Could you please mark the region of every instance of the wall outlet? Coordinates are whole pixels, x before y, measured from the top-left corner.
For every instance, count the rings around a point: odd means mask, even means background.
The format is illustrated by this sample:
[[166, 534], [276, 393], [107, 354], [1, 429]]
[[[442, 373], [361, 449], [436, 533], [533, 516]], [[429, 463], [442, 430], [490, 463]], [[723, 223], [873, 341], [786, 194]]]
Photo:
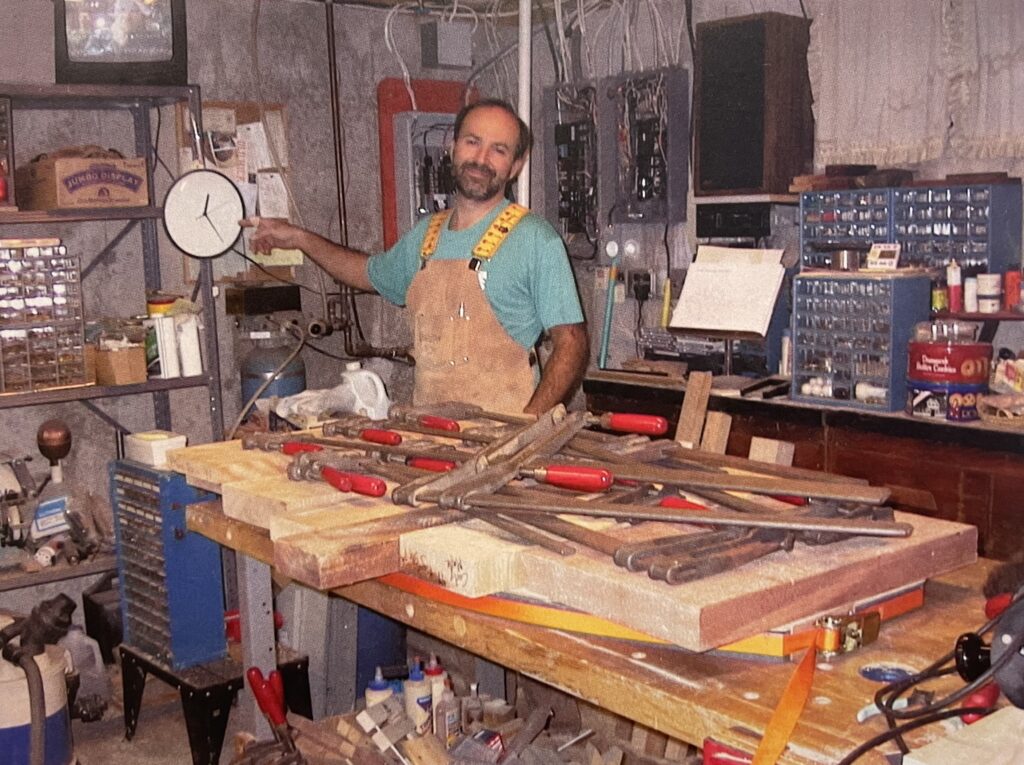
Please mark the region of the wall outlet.
[[628, 298], [640, 300], [649, 300], [656, 297], [656, 278], [653, 271], [642, 269], [633, 269], [625, 272], [625, 291]]

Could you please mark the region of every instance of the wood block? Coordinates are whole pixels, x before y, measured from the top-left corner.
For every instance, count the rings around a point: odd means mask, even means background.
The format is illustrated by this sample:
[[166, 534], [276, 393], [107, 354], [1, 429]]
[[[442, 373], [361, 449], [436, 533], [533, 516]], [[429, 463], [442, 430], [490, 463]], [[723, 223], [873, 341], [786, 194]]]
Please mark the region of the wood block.
[[751, 461], [787, 466], [792, 466], [795, 449], [794, 443], [779, 440], [753, 436], [751, 440], [748, 457]]
[[398, 747], [413, 765], [446, 765], [451, 762], [452, 758], [438, 738], [432, 735], [405, 738]]
[[490, 534], [483, 522], [474, 521], [464, 524], [457, 524], [402, 534], [399, 546], [403, 570], [441, 584], [451, 590], [467, 597], [476, 597], [510, 590], [520, 586], [519, 556], [527, 546], [499, 537], [497, 530]]
[[462, 520], [463, 515], [459, 511], [405, 508], [402, 513], [366, 522], [314, 532], [308, 532], [274, 540], [274, 566], [283, 574], [317, 589], [328, 589], [396, 572], [400, 567], [399, 539], [403, 533]]
[[712, 373], [704, 372], [691, 372], [687, 379], [687, 385], [674, 439], [686, 446], [694, 448], [699, 444], [706, 414], [712, 381]]
[[257, 450], [242, 450], [240, 440], [228, 442], [219, 442], [169, 451], [167, 455], [169, 469], [183, 473], [190, 484], [220, 494], [222, 484], [275, 475], [283, 476], [290, 459], [280, 453]]
[[700, 450], [720, 454], [725, 454], [731, 427], [732, 416], [723, 412], [711, 411], [707, 413], [703, 434], [701, 438]]

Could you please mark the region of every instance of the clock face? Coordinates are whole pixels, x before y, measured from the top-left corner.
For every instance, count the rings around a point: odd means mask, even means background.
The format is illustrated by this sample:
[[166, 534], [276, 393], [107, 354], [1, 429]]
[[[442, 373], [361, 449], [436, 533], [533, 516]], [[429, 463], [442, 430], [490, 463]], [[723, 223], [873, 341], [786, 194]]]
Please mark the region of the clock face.
[[206, 258], [218, 256], [230, 250], [241, 233], [240, 221], [244, 216], [244, 206], [240, 192], [232, 181], [221, 173], [211, 170], [201, 169], [188, 172], [177, 179], [168, 192], [164, 202], [163, 215], [165, 228], [171, 240], [180, 250], [193, 257]]

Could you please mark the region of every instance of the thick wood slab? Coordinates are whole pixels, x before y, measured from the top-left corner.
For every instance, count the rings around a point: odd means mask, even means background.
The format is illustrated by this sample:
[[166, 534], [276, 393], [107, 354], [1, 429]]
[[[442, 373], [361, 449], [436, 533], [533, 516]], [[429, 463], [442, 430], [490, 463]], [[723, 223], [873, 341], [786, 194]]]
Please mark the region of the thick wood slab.
[[372, 520], [284, 537], [274, 542], [274, 566], [282, 573], [310, 586], [320, 589], [328, 589], [395, 572], [400, 568], [399, 538], [404, 533], [461, 520], [463, 516], [460, 512], [429, 509], [400, 508], [401, 512]]

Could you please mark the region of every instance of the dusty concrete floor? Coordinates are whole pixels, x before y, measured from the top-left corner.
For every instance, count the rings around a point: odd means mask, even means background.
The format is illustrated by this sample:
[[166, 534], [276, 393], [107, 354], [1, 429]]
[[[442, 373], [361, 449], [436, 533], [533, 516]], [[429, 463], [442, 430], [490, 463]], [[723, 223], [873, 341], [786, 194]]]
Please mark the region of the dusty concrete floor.
[[[176, 691], [155, 677], [148, 678], [135, 735], [131, 741], [126, 741], [121, 692], [121, 680], [119, 666], [108, 667], [112, 684], [114, 697], [102, 720], [89, 723], [74, 720], [72, 725], [75, 753], [80, 765], [120, 765], [127, 762], [133, 765], [190, 765], [192, 759], [179, 697]], [[237, 718], [233, 713], [229, 717], [224, 746], [221, 753], [220, 763], [229, 763], [233, 754], [232, 739], [238, 729]]]

